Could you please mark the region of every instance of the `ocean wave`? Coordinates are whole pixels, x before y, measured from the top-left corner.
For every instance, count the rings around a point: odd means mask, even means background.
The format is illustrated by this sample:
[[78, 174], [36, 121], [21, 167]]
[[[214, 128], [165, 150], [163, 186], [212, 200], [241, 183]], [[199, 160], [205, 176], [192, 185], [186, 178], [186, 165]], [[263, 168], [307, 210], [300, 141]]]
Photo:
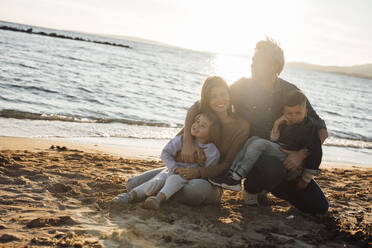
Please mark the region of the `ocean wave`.
[[[334, 137], [335, 139], [339, 139], [343, 140], [344, 139], [348, 140], [357, 141], [372, 142], [372, 139], [369, 137], [360, 133], [356, 133], [348, 130], [343, 131], [341, 130], [333, 131], [335, 130], [328, 130], [330, 137]], [[340, 124], [342, 124], [341, 122]]]
[[32, 69], [36, 69], [38, 68], [34, 67], [21, 63], [18, 64], [18, 65], [23, 67]]
[[[107, 132], [107, 130], [100, 132], [91, 133], [87, 134], [86, 133], [82, 134], [82, 133], [75, 135], [71, 136], [67, 135], [66, 136], [62, 135], [61, 136], [55, 135], [50, 135], [46, 137], [72, 138], [70, 137], [81, 138], [124, 138], [147, 139], [151, 139], [155, 140], [164, 139], [171, 139], [181, 129], [177, 128], [166, 128], [164, 129], [160, 129], [151, 133], [149, 133], [144, 130], [137, 130], [135, 129], [130, 132], [127, 129], [126, 132], [117, 132], [117, 130], [112, 132]], [[330, 147], [336, 147], [357, 149], [363, 151], [363, 150], [369, 154], [371, 153], [372, 149], [372, 142], [357, 141], [349, 140], [333, 140], [331, 138], [325, 142], [323, 146]]]
[[94, 91], [92, 91], [84, 87], [77, 87], [77, 89], [88, 93], [94, 93]]
[[[0, 96], [0, 100], [6, 101], [8, 103], [25, 104], [31, 105], [36, 103], [35, 102], [26, 100], [17, 99], [13, 99], [2, 96]], [[37, 103], [41, 106], [49, 106], [45, 103]]]
[[355, 115], [351, 116], [351, 118], [363, 121], [366, 121], [371, 122], [372, 120], [372, 119], [367, 117]]
[[323, 110], [324, 113], [331, 115], [338, 116], [342, 116], [342, 114], [332, 111], [327, 110]]
[[[9, 84], [7, 85], [11, 88], [23, 89], [28, 90], [33, 90], [40, 91], [48, 93], [58, 94], [59, 92], [53, 90], [47, 89], [40, 87], [33, 86], [17, 85], [13, 84]], [[14, 79], [17, 81], [19, 80]]]
[[62, 121], [66, 122], [89, 123], [120, 123], [130, 125], [146, 126], [163, 127], [182, 127], [182, 124], [174, 124], [164, 123], [152, 121], [146, 121], [125, 119], [111, 118], [96, 118], [92, 117], [72, 116], [57, 114], [45, 114], [28, 112], [10, 109], [4, 109], [0, 111], [0, 117], [5, 118], [23, 119], [34, 120]]
[[346, 139], [342, 139], [334, 137], [329, 137], [324, 144], [326, 146], [343, 147], [347, 148], [366, 149], [372, 149], [372, 142], [361, 140]]
[[57, 54], [58, 57], [70, 60], [73, 60], [82, 62], [86, 62], [86, 61], [80, 58], [75, 57], [71, 56], [67, 56], [59, 54], [58, 56]]

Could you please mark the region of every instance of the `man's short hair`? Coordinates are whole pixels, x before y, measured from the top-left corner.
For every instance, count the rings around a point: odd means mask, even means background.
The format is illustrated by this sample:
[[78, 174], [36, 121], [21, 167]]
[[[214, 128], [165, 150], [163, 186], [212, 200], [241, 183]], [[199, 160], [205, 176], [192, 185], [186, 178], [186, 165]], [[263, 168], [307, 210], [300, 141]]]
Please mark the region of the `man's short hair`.
[[269, 59], [275, 63], [278, 67], [277, 75], [279, 75], [282, 71], [284, 67], [285, 62], [284, 55], [283, 51], [278, 42], [266, 36], [266, 40], [262, 40], [257, 43], [255, 48], [256, 52], [262, 53], [263, 54]]
[[306, 101], [307, 99], [305, 95], [299, 90], [293, 90], [289, 92], [288, 92], [283, 101], [283, 107], [287, 106], [289, 107], [293, 107], [298, 105], [302, 105], [306, 106]]

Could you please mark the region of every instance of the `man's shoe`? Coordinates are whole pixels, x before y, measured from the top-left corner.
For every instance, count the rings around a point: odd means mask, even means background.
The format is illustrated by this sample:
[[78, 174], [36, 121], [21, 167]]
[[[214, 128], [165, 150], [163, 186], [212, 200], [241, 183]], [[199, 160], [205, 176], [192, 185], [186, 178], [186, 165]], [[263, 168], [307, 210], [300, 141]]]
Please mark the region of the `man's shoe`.
[[251, 194], [245, 191], [243, 191], [243, 197], [244, 205], [246, 206], [253, 207], [257, 207], [259, 206], [258, 199], [258, 195], [256, 194]]
[[213, 178], [207, 180], [214, 185], [230, 190], [235, 191], [241, 191], [242, 187], [241, 184], [241, 180], [235, 180], [229, 176], [227, 175], [224, 175]]
[[257, 195], [258, 197], [258, 201], [260, 206], [269, 206], [274, 205], [276, 204], [272, 195], [267, 193], [269, 192], [267, 191], [263, 191], [261, 192]]

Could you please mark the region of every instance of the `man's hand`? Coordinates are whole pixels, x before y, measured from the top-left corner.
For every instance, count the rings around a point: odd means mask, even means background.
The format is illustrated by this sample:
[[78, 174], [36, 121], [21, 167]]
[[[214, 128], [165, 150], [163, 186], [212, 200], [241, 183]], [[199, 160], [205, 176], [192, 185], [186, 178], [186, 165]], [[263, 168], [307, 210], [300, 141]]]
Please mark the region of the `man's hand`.
[[302, 178], [300, 178], [296, 185], [296, 188], [302, 190], [307, 188], [308, 184], [309, 183], [305, 182]]
[[326, 128], [321, 128], [323, 129], [319, 129], [318, 131], [321, 142], [323, 145], [324, 141], [328, 138], [328, 133]]
[[203, 149], [199, 148], [194, 142], [190, 143], [184, 143], [181, 150], [181, 156], [182, 162], [189, 163], [196, 163], [200, 165], [202, 165], [205, 163], [206, 159]]
[[200, 178], [200, 173], [198, 168], [192, 167], [178, 167], [174, 172], [179, 175], [188, 180], [194, 179], [196, 178]]
[[280, 148], [280, 150], [288, 155], [288, 156], [284, 161], [283, 163], [288, 170], [292, 171], [298, 168], [306, 157], [304, 150], [295, 151], [291, 151]]

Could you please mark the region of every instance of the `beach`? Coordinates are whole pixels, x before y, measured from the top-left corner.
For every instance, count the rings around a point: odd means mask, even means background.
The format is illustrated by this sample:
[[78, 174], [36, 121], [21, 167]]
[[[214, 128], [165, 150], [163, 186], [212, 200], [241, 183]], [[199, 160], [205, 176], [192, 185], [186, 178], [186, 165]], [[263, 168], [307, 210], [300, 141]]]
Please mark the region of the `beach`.
[[[188, 108], [200, 98], [200, 91], [206, 76], [217, 75], [224, 77], [230, 85], [242, 77], [250, 77], [251, 57], [205, 52], [98, 35], [53, 29], [0, 21], [0, 25], [12, 28], [0, 30], [0, 193], [0, 247], [209, 247], [372, 247], [372, 205], [372, 121], [370, 113], [372, 96], [371, 79], [286, 66], [280, 76], [303, 91], [320, 117], [325, 120], [329, 136], [323, 146], [322, 172], [316, 179], [330, 202], [330, 208], [327, 214], [315, 216], [301, 213], [286, 202], [269, 194], [269, 200], [262, 199], [259, 209], [245, 206], [240, 192], [225, 191], [220, 204], [191, 207], [170, 200], [158, 211], [144, 209], [141, 202], [120, 207], [111, 203], [111, 198], [125, 191], [128, 179], [137, 174], [162, 166], [160, 153], [165, 144], [182, 129]], [[13, 32], [14, 28], [26, 32]]]
[[271, 201], [258, 208], [245, 207], [240, 192], [225, 191], [220, 204], [194, 207], [183, 205], [171, 200], [165, 204], [158, 211], [144, 209], [141, 202], [123, 206], [112, 205], [111, 200], [114, 196], [126, 190], [126, 182], [132, 176], [145, 171], [162, 166], [158, 156], [139, 146], [132, 149], [107, 147], [55, 140], [31, 138], [0, 137], [0, 247], [48, 246], [59, 247], [344, 247], [367, 247], [372, 244], [371, 233], [372, 213], [371, 209], [372, 193], [371, 187], [372, 169], [344, 164], [344, 166], [321, 165], [322, 173], [315, 178], [325, 193], [330, 203], [329, 213], [317, 216], [302, 213], [291, 207], [288, 203], [268, 194]]

